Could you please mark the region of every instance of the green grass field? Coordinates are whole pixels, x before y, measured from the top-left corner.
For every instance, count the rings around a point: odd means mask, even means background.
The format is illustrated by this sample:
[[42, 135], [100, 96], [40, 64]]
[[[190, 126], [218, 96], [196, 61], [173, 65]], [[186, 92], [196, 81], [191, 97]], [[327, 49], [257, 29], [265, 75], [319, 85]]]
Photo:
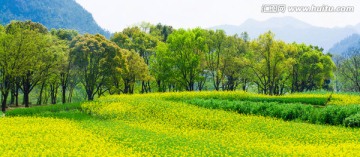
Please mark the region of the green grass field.
[[359, 108], [358, 95], [348, 95], [312, 94], [298, 94], [275, 97], [238, 92], [186, 92], [184, 93], [175, 93], [109, 96], [94, 101], [85, 103], [34, 107], [27, 109], [16, 109], [8, 111], [5, 118], [0, 118], [0, 156], [357, 156], [360, 151], [360, 131], [358, 127]]

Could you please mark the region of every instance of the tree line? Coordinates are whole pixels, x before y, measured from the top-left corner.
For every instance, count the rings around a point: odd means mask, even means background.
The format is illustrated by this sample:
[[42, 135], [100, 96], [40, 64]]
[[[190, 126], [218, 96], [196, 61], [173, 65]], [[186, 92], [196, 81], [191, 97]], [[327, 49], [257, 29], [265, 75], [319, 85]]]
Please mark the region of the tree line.
[[110, 40], [101, 35], [79, 34], [73, 30], [55, 29], [49, 30], [41, 24], [28, 21], [14, 21], [5, 26], [0, 26], [0, 85], [3, 113], [7, 104], [19, 104], [18, 96], [23, 93], [23, 104], [29, 108], [29, 95], [36, 87], [37, 104], [44, 104], [44, 94], [49, 94], [51, 103], [56, 105], [58, 94], [62, 103], [70, 102], [75, 88], [79, 86], [86, 95], [88, 100], [92, 100], [97, 96], [116, 94], [146, 93], [151, 92], [219, 90], [255, 90], [259, 93], [274, 95], [279, 95], [292, 92], [301, 92], [322, 89], [333, 90], [336, 66], [330, 54], [325, 54], [322, 48], [310, 45], [294, 43], [289, 43], [276, 39], [274, 34], [270, 31], [265, 33], [254, 39], [250, 39], [246, 32], [239, 35], [228, 35], [222, 30], [209, 30], [200, 28], [188, 29], [175, 29], [170, 26], [160, 24], [154, 25], [147, 23], [126, 28], [122, 31], [114, 33]]

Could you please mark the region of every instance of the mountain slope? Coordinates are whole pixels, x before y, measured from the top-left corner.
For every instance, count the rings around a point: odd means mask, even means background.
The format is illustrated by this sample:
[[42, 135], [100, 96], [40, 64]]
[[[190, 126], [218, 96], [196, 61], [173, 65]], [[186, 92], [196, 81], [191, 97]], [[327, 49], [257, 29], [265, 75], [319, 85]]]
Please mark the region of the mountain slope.
[[353, 48], [360, 48], [360, 35], [358, 34], [354, 34], [342, 40], [338, 43], [333, 46], [329, 51], [330, 53], [339, 55], [344, 54], [350, 49]]
[[[322, 47], [326, 50], [330, 49], [334, 44], [350, 35], [358, 32], [355, 27], [335, 28], [326, 28], [313, 26], [297, 19], [290, 17], [281, 17], [279, 18], [272, 18], [265, 21], [247, 20], [242, 25], [238, 26], [228, 25], [223, 25], [210, 28], [213, 29], [221, 29], [225, 30], [229, 34], [239, 34], [244, 31], [248, 32], [251, 38], [256, 38], [261, 34], [265, 32], [270, 30], [274, 32], [277, 39], [283, 40], [287, 42], [294, 42], [310, 44]], [[360, 24], [359, 27], [360, 30]]]
[[73, 29], [78, 31], [81, 33], [90, 33], [92, 34], [99, 33], [109, 37], [110, 33], [102, 29], [94, 20], [91, 14], [87, 11], [80, 5], [73, 0], [0, 0], [0, 23], [4, 25], [8, 23], [13, 20], [30, 20], [41, 23], [50, 29], [53, 28], [60, 28]]

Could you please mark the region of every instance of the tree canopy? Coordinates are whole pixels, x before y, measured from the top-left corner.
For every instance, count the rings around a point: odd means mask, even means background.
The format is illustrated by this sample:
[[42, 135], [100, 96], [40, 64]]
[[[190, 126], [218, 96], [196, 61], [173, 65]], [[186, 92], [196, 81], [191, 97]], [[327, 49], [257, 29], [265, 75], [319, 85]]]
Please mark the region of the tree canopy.
[[[357, 50], [349, 52], [347, 56], [338, 58], [334, 64], [331, 54], [325, 54], [322, 48], [310, 45], [294, 43], [289, 43], [276, 39], [275, 34], [270, 31], [265, 33], [254, 39], [249, 39], [249, 35], [245, 32], [239, 35], [228, 36], [223, 30], [208, 30], [200, 28], [188, 29], [174, 29], [170, 26], [160, 24], [154, 25], [147, 23], [127, 28], [117, 33], [109, 40], [104, 35], [79, 34], [76, 30], [54, 29], [49, 30], [41, 24], [29, 21], [14, 21], [5, 26], [0, 26], [0, 87], [3, 113], [7, 104], [18, 104], [18, 94], [23, 93], [23, 102], [27, 108], [31, 103], [29, 99], [30, 92], [37, 94], [37, 104], [45, 104], [49, 98], [52, 104], [58, 103], [58, 89], [62, 92], [60, 99], [62, 103], [71, 102], [74, 90], [81, 91], [88, 100], [93, 100], [100, 96], [112, 94], [126, 94], [150, 92], [218, 90], [239, 90], [250, 91], [272, 95], [279, 95], [292, 92], [302, 92], [322, 89], [327, 90], [333, 90], [335, 77], [337, 82], [341, 81], [342, 90], [359, 90]], [[339, 83], [335, 83], [337, 89]], [[344, 87], [355, 87], [350, 89]]]

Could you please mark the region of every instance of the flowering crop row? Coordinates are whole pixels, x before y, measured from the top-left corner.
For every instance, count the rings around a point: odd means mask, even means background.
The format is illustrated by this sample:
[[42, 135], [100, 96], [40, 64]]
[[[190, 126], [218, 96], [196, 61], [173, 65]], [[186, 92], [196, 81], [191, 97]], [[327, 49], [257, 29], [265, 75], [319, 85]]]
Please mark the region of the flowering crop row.
[[[218, 99], [237, 99], [237, 93], [241, 98], [241, 93], [231, 92], [200, 92], [196, 93], [173, 93], [159, 94], [110, 96], [102, 98], [94, 102], [84, 103], [82, 106], [85, 111], [95, 116], [104, 118], [108, 120], [123, 122], [127, 131], [120, 131], [111, 127], [98, 132], [100, 135], [109, 135], [118, 142], [134, 148], [135, 152], [145, 152], [151, 156], [156, 155], [165, 156], [169, 155], [174, 156], [356, 156], [360, 151], [360, 130], [348, 128], [322, 125], [316, 125], [304, 123], [288, 122], [271, 118], [258, 116], [244, 115], [232, 112], [204, 108], [195, 106], [179, 101], [168, 101], [171, 99], [209, 98]], [[305, 95], [305, 97], [316, 97], [316, 96]], [[269, 98], [266, 96], [260, 96], [260, 98]]]
[[72, 121], [49, 118], [25, 117], [19, 117], [11, 118], [7, 117], [5, 118], [0, 118], [0, 156], [75, 156], [102, 156], [105, 154], [108, 156], [131, 155], [131, 149], [126, 149], [118, 144], [107, 141], [103, 138], [86, 130], [82, 129], [79, 125]]

